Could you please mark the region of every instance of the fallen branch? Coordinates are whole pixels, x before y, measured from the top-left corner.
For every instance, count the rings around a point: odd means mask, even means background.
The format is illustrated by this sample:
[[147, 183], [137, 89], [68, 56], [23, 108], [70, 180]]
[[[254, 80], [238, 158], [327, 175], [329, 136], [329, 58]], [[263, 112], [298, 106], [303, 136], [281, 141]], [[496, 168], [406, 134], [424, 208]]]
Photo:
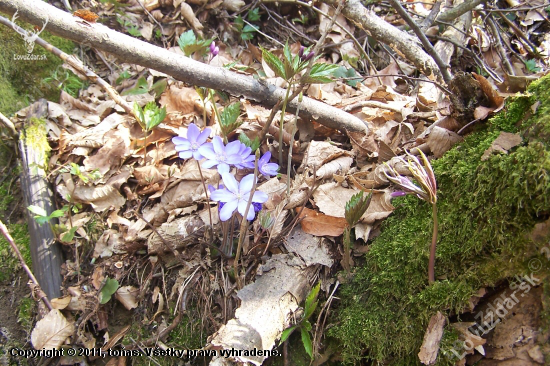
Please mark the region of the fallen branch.
[[[379, 17], [373, 12], [367, 9], [362, 5], [360, 0], [348, 0], [342, 11], [343, 15], [359, 27], [368, 32], [376, 40], [389, 46], [400, 55], [412, 63], [421, 72], [431, 80], [440, 79], [441, 75], [438, 67], [431, 56], [426, 53], [416, 39], [410, 35], [396, 28]], [[326, 4], [337, 5], [338, 0], [323, 0]]]
[[[258, 102], [271, 108], [281, 98], [285, 95], [285, 90], [281, 88], [255, 80], [251, 77], [238, 74], [219, 67], [215, 67], [196, 61], [115, 31], [101, 24], [96, 23], [92, 24], [85, 22], [81, 19], [41, 1], [35, 0], [0, 0], [0, 11], [12, 15], [18, 11], [19, 18], [32, 24], [41, 26], [48, 20], [46, 29], [54, 34], [114, 55], [125, 62], [136, 64], [162, 72], [189, 84], [214, 89], [223, 90], [235, 96], [241, 96]], [[310, 98], [304, 98], [301, 104], [301, 115], [313, 119], [327, 127], [345, 131], [362, 131], [368, 134], [368, 129], [363, 121], [341, 110]], [[298, 106], [298, 100], [289, 104], [289, 111], [294, 112]]]

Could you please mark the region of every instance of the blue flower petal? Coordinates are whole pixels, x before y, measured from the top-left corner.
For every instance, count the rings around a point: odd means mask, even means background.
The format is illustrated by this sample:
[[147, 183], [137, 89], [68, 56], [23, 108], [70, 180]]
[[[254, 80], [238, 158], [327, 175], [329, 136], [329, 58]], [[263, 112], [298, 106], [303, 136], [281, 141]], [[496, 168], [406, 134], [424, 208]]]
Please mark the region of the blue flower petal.
[[225, 203], [220, 211], [219, 216], [222, 221], [226, 221], [230, 219], [233, 213], [238, 206], [239, 201], [235, 200]]
[[[240, 194], [239, 193], [240, 188], [239, 184], [233, 176], [233, 175], [227, 172], [228, 173], [223, 173], [222, 176], [223, 182], [226, 188], [231, 192], [236, 195]], [[241, 183], [242, 185], [242, 180]]]

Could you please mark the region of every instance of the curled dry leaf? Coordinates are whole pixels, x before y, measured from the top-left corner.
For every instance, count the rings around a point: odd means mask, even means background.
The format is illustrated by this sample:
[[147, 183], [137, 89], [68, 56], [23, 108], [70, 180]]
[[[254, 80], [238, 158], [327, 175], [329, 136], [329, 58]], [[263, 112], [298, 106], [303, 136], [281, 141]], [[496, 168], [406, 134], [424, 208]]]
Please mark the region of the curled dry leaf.
[[71, 296], [69, 295], [59, 298], [55, 298], [51, 300], [52, 307], [55, 309], [62, 310], [66, 308], [69, 304], [71, 300]]
[[431, 131], [426, 142], [430, 148], [436, 158], [442, 157], [445, 152], [446, 152], [453, 146], [458, 142], [462, 140], [462, 137], [456, 133], [440, 127], [435, 126]]
[[326, 141], [312, 141], [309, 145], [306, 153], [304, 159], [303, 163], [298, 170], [299, 172], [303, 171], [306, 167], [313, 169], [319, 169], [325, 164], [330, 161], [335, 159], [343, 155], [350, 156], [349, 152], [342, 149]]
[[56, 309], [52, 309], [44, 318], [37, 322], [31, 334], [31, 341], [35, 349], [58, 349], [74, 331], [74, 323], [67, 320], [60, 311]]
[[330, 178], [335, 174], [345, 174], [350, 168], [353, 162], [353, 158], [349, 156], [342, 156], [331, 161], [324, 165], [316, 171], [317, 178], [325, 179]]
[[333, 182], [329, 183], [326, 183], [318, 187], [313, 194], [314, 200], [320, 211], [326, 214], [330, 214], [332, 216], [341, 218], [345, 217], [345, 205], [357, 191], [353, 189], [345, 188]]
[[118, 288], [115, 294], [116, 299], [123, 304], [124, 307], [128, 310], [138, 307], [137, 297], [139, 293], [139, 289], [133, 286], [124, 286]]
[[485, 151], [481, 158], [482, 162], [486, 160], [494, 153], [502, 153], [507, 154], [510, 149], [522, 143], [522, 137], [519, 135], [506, 132], [501, 132], [497, 138], [493, 142], [489, 148]]
[[180, 7], [182, 16], [191, 26], [194, 29], [199, 33], [203, 29], [203, 25], [201, 23], [195, 15], [191, 6], [184, 2], [183, 2]]
[[303, 218], [300, 223], [303, 231], [309, 234], [317, 236], [331, 236], [336, 237], [343, 234], [344, 229], [347, 225], [345, 218], [331, 216], [325, 215], [316, 211], [304, 207], [300, 214], [300, 218]]

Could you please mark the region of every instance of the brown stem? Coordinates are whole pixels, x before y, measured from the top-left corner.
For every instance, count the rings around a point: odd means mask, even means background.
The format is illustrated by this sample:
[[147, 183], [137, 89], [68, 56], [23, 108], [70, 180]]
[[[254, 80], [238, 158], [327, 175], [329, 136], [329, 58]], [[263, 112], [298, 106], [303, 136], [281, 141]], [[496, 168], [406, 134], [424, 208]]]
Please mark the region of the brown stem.
[[210, 225], [210, 230], [212, 230], [213, 222], [212, 218], [211, 209], [209, 202], [208, 190], [203, 176], [202, 171], [200, 164], [198, 160], [195, 160], [197, 164], [199, 172], [203, 186], [204, 189], [207, 202], [208, 211], [209, 215]]
[[52, 306], [47, 297], [43, 292], [38, 281], [30, 269], [27, 265], [21, 253], [15, 243], [7, 228], [1, 220], [0, 222], [0, 230], [8, 242], [18, 258], [20, 264], [23, 268], [27, 274], [29, 278], [37, 287], [41, 296], [40, 300], [42, 300], [49, 310], [52, 310]]
[[433, 219], [433, 228], [432, 241], [430, 251], [429, 264], [428, 271], [429, 283], [431, 284], [435, 281], [434, 268], [436, 248], [438, 231], [437, 205], [436, 203], [432, 203]]

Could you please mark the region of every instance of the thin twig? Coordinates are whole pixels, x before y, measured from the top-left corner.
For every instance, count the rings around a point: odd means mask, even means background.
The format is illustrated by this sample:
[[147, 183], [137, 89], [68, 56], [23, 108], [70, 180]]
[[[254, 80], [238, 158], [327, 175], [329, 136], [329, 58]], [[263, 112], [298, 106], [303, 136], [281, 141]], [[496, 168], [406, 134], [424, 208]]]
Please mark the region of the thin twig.
[[487, 22], [491, 31], [496, 44], [495, 45], [508, 74], [514, 76], [515, 72], [507, 56], [505, 51], [498, 31], [495, 23], [492, 17], [488, 15]]
[[402, 6], [398, 0], [389, 0], [389, 1], [397, 12], [406, 22], [414, 32], [417, 36], [428, 53], [433, 59], [437, 65], [442, 75], [444, 82], [449, 83], [452, 79], [452, 78], [448, 70], [448, 65], [445, 64], [435, 49], [431, 44], [427, 38], [425, 34]]
[[39, 299], [43, 301], [46, 306], [51, 311], [53, 308], [45, 293], [42, 290], [38, 281], [30, 269], [27, 265], [21, 253], [16, 245], [14, 240], [4, 223], [0, 219], [0, 230], [8, 242], [15, 253], [21, 265], [27, 274], [29, 278], [37, 288], [39, 296]]

